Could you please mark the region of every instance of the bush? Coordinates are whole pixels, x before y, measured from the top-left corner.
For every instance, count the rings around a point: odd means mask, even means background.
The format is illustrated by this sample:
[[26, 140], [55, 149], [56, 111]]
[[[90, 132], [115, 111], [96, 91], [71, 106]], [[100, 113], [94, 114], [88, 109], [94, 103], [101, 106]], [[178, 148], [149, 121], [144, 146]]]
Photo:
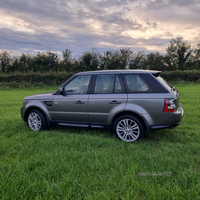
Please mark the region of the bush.
[[[38, 73], [31, 72], [29, 73], [24, 73], [4, 74], [0, 74], [0, 87], [3, 88], [11, 87], [12, 88], [26, 88], [33, 87], [39, 85], [47, 85], [58, 86], [67, 81], [70, 77], [74, 75], [74, 73], [58, 72]], [[196, 82], [200, 83], [200, 71], [174, 71], [170, 72], [161, 72], [161, 74], [167, 81], [172, 82], [180, 81], [191, 82]]]
[[69, 79], [74, 74], [72, 73], [59, 72], [39, 73], [29, 72], [31, 73], [18, 73], [2, 75], [1, 73], [0, 78], [0, 83], [11, 83], [15, 82], [15, 84], [18, 83], [26, 83], [30, 84], [41, 83], [51, 85], [60, 85]]
[[178, 81], [195, 82], [200, 82], [200, 71], [169, 71], [165, 72], [162, 72], [161, 74], [163, 77], [164, 78], [168, 81]]

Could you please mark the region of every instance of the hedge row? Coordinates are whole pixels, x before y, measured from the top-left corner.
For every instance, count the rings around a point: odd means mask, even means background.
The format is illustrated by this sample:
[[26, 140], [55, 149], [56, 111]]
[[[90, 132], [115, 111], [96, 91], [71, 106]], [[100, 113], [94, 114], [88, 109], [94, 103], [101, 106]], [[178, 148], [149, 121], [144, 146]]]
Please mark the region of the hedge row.
[[[74, 73], [64, 73], [66, 72], [60, 73], [55, 72], [43, 73], [35, 73], [31, 72], [29, 73], [19, 73], [3, 75], [2, 73], [0, 76], [0, 83], [14, 83], [12, 82], [19, 83], [23, 83], [36, 84], [36, 83], [52, 85], [60, 85], [70, 78], [73, 74]], [[162, 72], [161, 75], [168, 81], [181, 81], [192, 82], [196, 82], [200, 83], [200, 71], [173, 71], [171, 72]]]
[[196, 82], [200, 83], [200, 71], [194, 70], [196, 71], [179, 71], [163, 72], [161, 73], [162, 77], [166, 79], [166, 80], [170, 82], [171, 81], [179, 81], [192, 82]]
[[16, 73], [12, 74], [0, 75], [0, 83], [9, 83], [13, 82], [20, 83], [25, 83], [23, 82], [35, 84], [36, 83], [41, 83], [51, 85], [59, 85], [63, 83], [67, 80], [73, 75], [75, 74], [71, 73], [57, 73], [53, 72], [45, 73], [36, 73], [30, 72], [32, 73]]

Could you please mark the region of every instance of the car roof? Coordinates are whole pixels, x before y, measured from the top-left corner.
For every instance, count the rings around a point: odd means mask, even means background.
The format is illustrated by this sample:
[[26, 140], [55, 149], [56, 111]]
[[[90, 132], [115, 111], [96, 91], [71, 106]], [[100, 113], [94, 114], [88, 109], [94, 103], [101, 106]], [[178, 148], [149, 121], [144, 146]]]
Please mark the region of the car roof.
[[121, 74], [134, 73], [138, 74], [139, 72], [139, 74], [143, 73], [158, 74], [162, 71], [150, 70], [145, 70], [139, 69], [133, 70], [129, 69], [125, 69], [123, 70], [100, 70], [92, 71], [80, 72], [75, 75], [79, 75], [83, 74], [81, 75], [92, 74], [113, 74], [111, 73], [117, 74]]

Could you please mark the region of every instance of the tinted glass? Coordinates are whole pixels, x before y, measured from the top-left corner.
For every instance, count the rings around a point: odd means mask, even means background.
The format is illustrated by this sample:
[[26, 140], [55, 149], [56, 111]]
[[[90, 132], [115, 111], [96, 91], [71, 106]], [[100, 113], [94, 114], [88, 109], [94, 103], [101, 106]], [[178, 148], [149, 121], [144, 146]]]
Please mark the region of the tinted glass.
[[171, 89], [171, 85], [170, 87], [169, 82], [168, 84], [166, 80], [164, 80], [161, 76], [157, 76], [159, 77], [156, 77], [158, 81], [162, 84], [170, 91]]
[[122, 93], [122, 88], [119, 78], [119, 77], [117, 74], [115, 81], [114, 93]]
[[139, 75], [129, 74], [127, 75], [125, 75], [125, 79], [129, 92], [147, 92], [149, 89], [146, 83], [143, 81]]
[[105, 93], [113, 93], [114, 82], [115, 76], [116, 75], [97, 75], [96, 78], [95, 88], [94, 93], [98, 94]]
[[168, 93], [168, 90], [157, 80], [155, 75], [153, 73], [153, 75], [146, 73], [148, 74], [140, 74], [140, 76], [145, 82], [148, 86], [149, 88], [149, 92], [162, 93]]
[[103, 93], [105, 94], [120, 93], [122, 92], [122, 88], [118, 75], [114, 76], [116, 75], [97, 75], [96, 78], [94, 93], [97, 94], [103, 94]]

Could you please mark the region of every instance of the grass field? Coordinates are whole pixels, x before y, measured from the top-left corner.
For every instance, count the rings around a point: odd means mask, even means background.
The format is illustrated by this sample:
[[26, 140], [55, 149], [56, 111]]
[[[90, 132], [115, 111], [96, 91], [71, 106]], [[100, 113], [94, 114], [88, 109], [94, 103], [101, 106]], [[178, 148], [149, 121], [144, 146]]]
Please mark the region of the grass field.
[[190, 200], [200, 199], [200, 84], [182, 84], [175, 85], [181, 94], [180, 99], [185, 112], [182, 124], [174, 129], [169, 129], [152, 131], [150, 137], [144, 139], [130, 144], [120, 141], [114, 136], [112, 132], [105, 130], [77, 128], [55, 127], [48, 131], [40, 132], [34, 132], [29, 129], [26, 123], [22, 121], [20, 114], [20, 109], [24, 97], [32, 94], [55, 90], [55, 88], [37, 89], [14, 89], [0, 90], [0, 199], [92, 199], [116, 199], [120, 200], [125, 199], [153, 199], [192, 199]]

